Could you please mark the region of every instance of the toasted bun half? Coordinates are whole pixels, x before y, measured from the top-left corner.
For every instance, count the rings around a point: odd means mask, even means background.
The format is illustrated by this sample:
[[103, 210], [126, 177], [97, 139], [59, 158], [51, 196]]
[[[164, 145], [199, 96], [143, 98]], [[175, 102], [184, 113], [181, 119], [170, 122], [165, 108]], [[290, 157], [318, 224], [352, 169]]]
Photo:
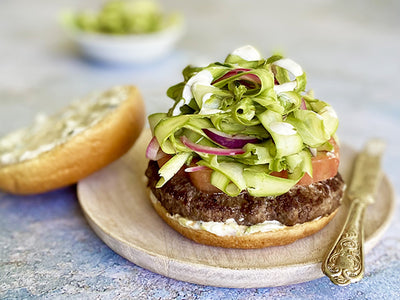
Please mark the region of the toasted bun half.
[[[101, 93], [90, 95], [69, 106], [58, 114], [37, 125], [10, 134], [0, 140], [0, 183], [0, 189], [15, 194], [33, 194], [46, 192], [72, 184], [114, 161], [128, 151], [141, 133], [145, 119], [145, 109], [143, 101], [138, 89], [132, 86], [120, 86]], [[11, 162], [6, 160], [7, 156], [12, 158]], [[29, 159], [24, 158], [29, 153]], [[48, 148], [43, 151], [39, 149]]]
[[184, 236], [198, 243], [213, 246], [228, 248], [253, 249], [284, 245], [290, 244], [297, 240], [313, 234], [317, 232], [327, 225], [337, 213], [338, 209], [337, 209], [330, 214], [321, 218], [301, 224], [297, 224], [293, 226], [286, 226], [283, 228], [265, 232], [258, 232], [250, 234], [238, 236], [219, 236], [203, 229], [195, 229], [181, 225], [176, 219], [172, 217], [156, 198], [154, 194], [148, 189], [152, 205], [160, 217], [172, 228]]

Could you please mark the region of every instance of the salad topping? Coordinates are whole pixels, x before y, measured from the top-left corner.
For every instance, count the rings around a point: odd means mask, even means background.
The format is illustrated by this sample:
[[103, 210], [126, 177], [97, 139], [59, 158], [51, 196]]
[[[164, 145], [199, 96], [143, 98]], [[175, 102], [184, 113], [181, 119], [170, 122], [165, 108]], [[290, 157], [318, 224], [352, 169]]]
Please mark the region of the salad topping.
[[290, 59], [277, 55], [264, 59], [256, 49], [251, 46], [244, 46], [230, 53], [223, 63], [216, 62], [204, 67], [187, 66], [183, 71], [184, 81], [169, 88], [166, 94], [175, 101], [168, 113], [158, 113], [149, 116], [150, 126], [154, 137], [147, 151], [147, 158], [154, 160], [160, 156], [159, 152], [170, 155], [170, 160], [159, 169], [161, 180], [156, 184], [159, 188], [184, 166], [192, 173], [212, 170], [210, 183], [228, 195], [235, 196], [245, 189], [252, 196], [266, 196], [283, 194], [303, 178], [305, 174], [313, 178], [314, 157], [321, 152], [333, 151], [336, 143], [332, 142], [338, 125], [338, 118], [332, 107], [326, 103], [313, 97], [312, 92], [305, 92], [306, 76], [300, 65]]

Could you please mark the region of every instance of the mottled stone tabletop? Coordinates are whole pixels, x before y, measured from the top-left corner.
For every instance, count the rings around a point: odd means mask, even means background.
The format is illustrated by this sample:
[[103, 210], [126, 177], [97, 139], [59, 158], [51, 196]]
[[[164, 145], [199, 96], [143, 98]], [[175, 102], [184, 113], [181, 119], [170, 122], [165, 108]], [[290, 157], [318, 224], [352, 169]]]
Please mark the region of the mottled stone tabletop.
[[[147, 113], [165, 110], [172, 104], [165, 95], [166, 88], [182, 80], [181, 71], [188, 63], [202, 63], [222, 60], [228, 52], [241, 45], [253, 44], [266, 56], [278, 50], [301, 64], [307, 73], [309, 87], [313, 88], [317, 97], [331, 103], [340, 117], [339, 135], [342, 142], [359, 149], [369, 137], [377, 136], [385, 139], [388, 145], [382, 165], [394, 187], [398, 199], [400, 159], [400, 3], [394, 0], [372, 1], [254, 1], [223, 0], [189, 1], [170, 0], [161, 2], [165, 8], [182, 11], [186, 19], [186, 33], [174, 52], [158, 62], [132, 66], [117, 67], [86, 60], [79, 55], [58, 25], [57, 16], [62, 9], [96, 6], [101, 1], [52, 1], [2, 0], [0, 4], [0, 135], [30, 123], [38, 112], [52, 112], [64, 106], [72, 100], [93, 90], [100, 90], [118, 84], [132, 83], [140, 88], [146, 101]], [[45, 194], [23, 197], [0, 193], [0, 298], [9, 299], [17, 298], [138, 299], [330, 299], [400, 299], [400, 210], [398, 204], [391, 225], [381, 240], [366, 256], [366, 276], [361, 282], [345, 287], [335, 286], [326, 278], [289, 286], [253, 289], [232, 289], [203, 286], [178, 281], [155, 274], [135, 265], [116, 254], [105, 245], [90, 228], [83, 215], [76, 196], [76, 185]]]

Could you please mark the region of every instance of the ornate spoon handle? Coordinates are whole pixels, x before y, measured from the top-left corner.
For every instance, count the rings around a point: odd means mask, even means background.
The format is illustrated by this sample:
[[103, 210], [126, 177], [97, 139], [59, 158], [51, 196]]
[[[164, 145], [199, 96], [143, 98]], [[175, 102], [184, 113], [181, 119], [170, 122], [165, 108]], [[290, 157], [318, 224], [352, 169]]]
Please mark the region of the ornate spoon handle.
[[364, 213], [367, 203], [358, 199], [354, 199], [351, 203], [347, 219], [342, 231], [326, 258], [322, 264], [322, 270], [330, 279], [334, 283], [338, 285], [346, 285], [361, 280], [364, 274], [364, 269], [363, 244], [364, 240], [363, 219]]

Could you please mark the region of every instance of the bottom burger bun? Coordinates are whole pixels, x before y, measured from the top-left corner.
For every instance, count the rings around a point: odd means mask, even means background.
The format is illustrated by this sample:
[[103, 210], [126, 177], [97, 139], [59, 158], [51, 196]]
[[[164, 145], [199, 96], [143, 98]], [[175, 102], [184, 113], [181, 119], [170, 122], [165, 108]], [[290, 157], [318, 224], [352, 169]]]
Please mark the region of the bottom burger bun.
[[203, 229], [196, 229], [184, 226], [164, 208], [149, 188], [148, 190], [150, 200], [155, 210], [162, 219], [172, 228], [184, 236], [198, 243], [213, 246], [228, 248], [253, 249], [285, 245], [292, 243], [297, 240], [313, 234], [319, 231], [329, 223], [337, 213], [338, 208], [328, 215], [308, 222], [291, 226], [285, 226], [282, 228], [264, 232], [257, 232], [250, 234], [235, 236], [228, 235], [224, 236], [220, 236]]
[[49, 117], [43, 117], [32, 126], [12, 133], [0, 139], [0, 189], [15, 194], [34, 194], [46, 192], [72, 184], [87, 176], [112, 162], [128, 151], [139, 136], [144, 124], [145, 112], [144, 104], [138, 89], [132, 86], [118, 86], [104, 92], [90, 95], [73, 103], [56, 115]]

